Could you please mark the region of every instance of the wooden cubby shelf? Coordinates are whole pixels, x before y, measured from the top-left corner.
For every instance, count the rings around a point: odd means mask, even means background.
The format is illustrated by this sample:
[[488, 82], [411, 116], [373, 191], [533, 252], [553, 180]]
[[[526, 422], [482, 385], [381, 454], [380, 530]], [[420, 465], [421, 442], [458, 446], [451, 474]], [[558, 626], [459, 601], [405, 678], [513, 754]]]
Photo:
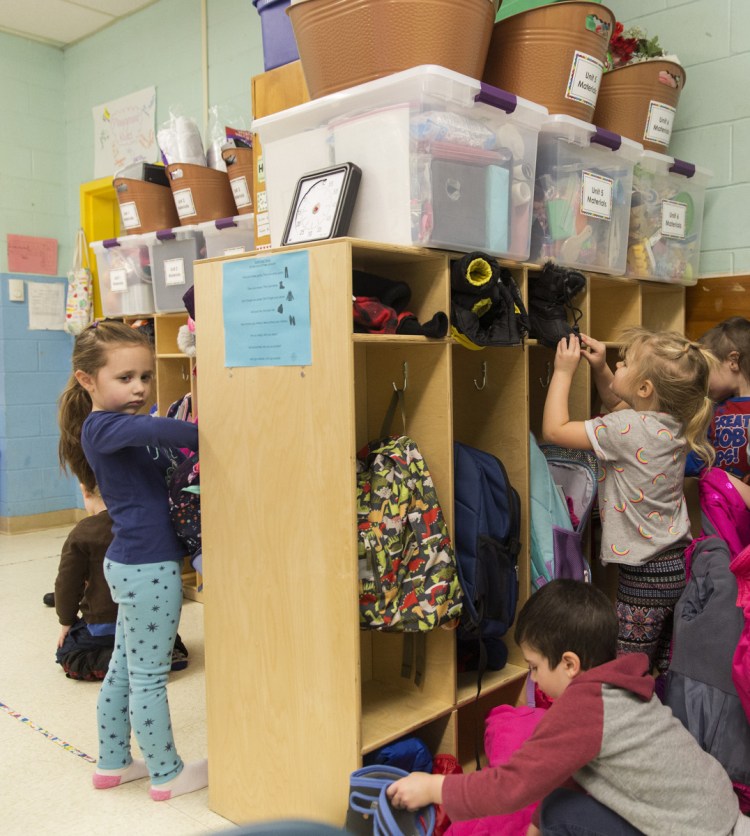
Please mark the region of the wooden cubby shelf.
[[[343, 824], [351, 772], [361, 766], [363, 756], [405, 735], [416, 734], [434, 751], [453, 754], [471, 770], [485, 715], [494, 705], [522, 701], [527, 668], [510, 630], [505, 637], [509, 658], [504, 670], [486, 672], [478, 701], [476, 673], [458, 673], [454, 630], [438, 629], [427, 634], [425, 676], [419, 686], [401, 676], [402, 636], [359, 629], [355, 452], [378, 434], [395, 386], [405, 390], [406, 432], [416, 440], [432, 475], [449, 529], [453, 535], [453, 440], [488, 450], [502, 460], [521, 499], [521, 549], [518, 566], [520, 609], [531, 593], [529, 558], [529, 429], [538, 434], [555, 352], [531, 339], [521, 346], [468, 350], [451, 339], [354, 334], [351, 303], [354, 269], [408, 283], [412, 294], [408, 308], [421, 323], [450, 310], [450, 261], [461, 254], [340, 239], [235, 257], [246, 260], [302, 248], [308, 252], [312, 363], [304, 367], [226, 367], [224, 361], [223, 258], [195, 263], [196, 304], [200, 319], [202, 519], [206, 586], [204, 592], [210, 807], [238, 824], [291, 816]], [[684, 288], [591, 274], [575, 302], [581, 311], [581, 330], [607, 343], [610, 360], [616, 360], [618, 335], [624, 327], [681, 328], [684, 324]], [[570, 409], [575, 419], [588, 418], [596, 406], [588, 364], [582, 363], [574, 378]], [[508, 264], [524, 297], [541, 272], [539, 266]], [[179, 371], [178, 360], [164, 355], [162, 362]], [[397, 409], [391, 432], [403, 431]]]

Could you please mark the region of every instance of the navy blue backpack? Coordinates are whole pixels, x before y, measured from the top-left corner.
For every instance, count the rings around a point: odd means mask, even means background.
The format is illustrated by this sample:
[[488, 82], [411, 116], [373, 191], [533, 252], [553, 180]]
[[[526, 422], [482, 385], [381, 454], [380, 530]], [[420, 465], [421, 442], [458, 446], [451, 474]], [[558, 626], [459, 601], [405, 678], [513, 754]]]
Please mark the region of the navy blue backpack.
[[[454, 445], [455, 549], [459, 578], [465, 597], [463, 612], [458, 630], [459, 662], [467, 670], [478, 669], [480, 685], [484, 669], [498, 670], [505, 666], [507, 650], [501, 638], [513, 624], [518, 596], [517, 560], [520, 549], [520, 497], [511, 484], [502, 462], [491, 454], [455, 441]], [[476, 662], [465, 660], [472, 645], [479, 656]]]

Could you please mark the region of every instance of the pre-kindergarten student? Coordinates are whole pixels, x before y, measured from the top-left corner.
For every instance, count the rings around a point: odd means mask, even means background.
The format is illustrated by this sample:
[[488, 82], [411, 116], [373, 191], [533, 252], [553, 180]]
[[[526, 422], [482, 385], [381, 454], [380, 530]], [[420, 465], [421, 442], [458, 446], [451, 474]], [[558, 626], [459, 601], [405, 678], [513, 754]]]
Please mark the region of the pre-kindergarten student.
[[[198, 429], [194, 423], [138, 414], [147, 403], [154, 374], [153, 348], [146, 335], [122, 323], [107, 320], [92, 324], [76, 338], [73, 353], [73, 373], [60, 399], [60, 461], [83, 481], [93, 480], [98, 485], [113, 522], [114, 538], [105, 558], [104, 572], [118, 610], [115, 649], [98, 700], [99, 755], [92, 783], [101, 790], [149, 775], [151, 797], [159, 802], [207, 786], [207, 761], [184, 764], [175, 748], [166, 687], [182, 604], [181, 563], [185, 552], [170, 521], [166, 478], [175, 460], [169, 448], [198, 449]], [[131, 724], [145, 761], [131, 758]]]
[[88, 515], [72, 529], [63, 546], [55, 586], [55, 607], [61, 628], [57, 643], [56, 659], [70, 678], [93, 681], [104, 679], [113, 648], [117, 607], [113, 600], [103, 572], [104, 555], [112, 539], [112, 522], [97, 488], [89, 490], [81, 482], [80, 487]]
[[[714, 454], [705, 434], [713, 410], [708, 395], [709, 372], [715, 360], [709, 351], [676, 332], [658, 333], [635, 327], [623, 333], [619, 360], [614, 375], [606, 363], [606, 345], [582, 334], [583, 352], [578, 339], [561, 340], [556, 351], [554, 371], [548, 390], [543, 416], [543, 437], [551, 443], [575, 449], [592, 449], [600, 462], [598, 500], [602, 529], [601, 562], [620, 564], [617, 601], [620, 652], [646, 652], [653, 666], [663, 673], [668, 668], [674, 606], [685, 587], [684, 551], [692, 537], [683, 489], [686, 452], [691, 448], [709, 465]], [[610, 413], [585, 421], [570, 421], [568, 404], [571, 382], [582, 356], [589, 362], [601, 402]]]
[[[112, 522], [96, 484], [87, 488], [82, 482], [80, 488], [88, 515], [71, 530], [63, 545], [55, 584], [54, 603], [61, 628], [57, 643], [56, 659], [70, 679], [101, 681], [106, 675], [114, 645], [117, 610], [104, 575], [104, 558], [113, 538]], [[172, 658], [171, 671], [181, 670], [187, 667], [187, 649], [177, 633]]]
[[700, 836], [750, 833], [750, 820], [742, 816], [729, 778], [719, 762], [702, 750], [690, 733], [656, 697], [648, 660], [642, 653], [617, 657], [617, 616], [609, 599], [593, 585], [571, 580], [553, 580], [531, 596], [519, 613], [514, 635], [537, 685], [555, 700], [530, 737], [505, 765], [465, 774], [437, 775], [416, 772], [393, 783], [386, 792], [394, 805], [415, 811], [429, 804], [441, 804], [452, 821], [511, 813], [541, 799], [540, 818], [541, 833], [634, 836]]
[[[750, 479], [750, 464], [748, 447], [750, 418], [750, 320], [737, 316], [723, 321], [706, 332], [698, 341], [715, 355], [719, 362], [711, 374], [709, 393], [716, 406], [708, 432], [708, 437], [716, 452], [714, 465], [741, 481]], [[703, 465], [693, 455], [688, 455], [687, 475], [697, 475]]]

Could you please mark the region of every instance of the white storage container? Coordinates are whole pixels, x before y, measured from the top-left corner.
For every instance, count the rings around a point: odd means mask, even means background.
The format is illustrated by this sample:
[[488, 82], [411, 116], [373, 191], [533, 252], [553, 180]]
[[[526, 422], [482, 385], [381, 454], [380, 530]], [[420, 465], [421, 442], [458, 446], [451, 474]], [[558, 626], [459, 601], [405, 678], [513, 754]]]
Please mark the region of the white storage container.
[[713, 173], [692, 164], [652, 151], [644, 151], [635, 166], [634, 172], [627, 259], [627, 276], [694, 286], [698, 278], [705, 191]]
[[234, 217], [205, 222], [198, 225], [205, 239], [206, 251], [206, 258], [239, 254], [254, 250], [254, 214], [246, 214]]
[[103, 314], [108, 317], [116, 317], [146, 314], [150, 315], [155, 312], [149, 249], [145, 235], [135, 234], [91, 243], [97, 262], [98, 281]]
[[148, 241], [151, 258], [155, 310], [160, 313], [181, 312], [186, 311], [182, 297], [193, 284], [194, 278], [194, 261], [205, 257], [205, 243], [202, 231], [198, 225], [189, 225], [147, 234], [143, 236]]
[[531, 234], [530, 261], [540, 263], [550, 259], [565, 266], [614, 275], [625, 274], [633, 169], [643, 150], [641, 144], [569, 116], [556, 114], [542, 125], [539, 137], [534, 198], [534, 215]]
[[528, 253], [538, 129], [548, 114], [545, 108], [442, 67], [428, 65], [413, 68], [326, 96], [254, 121], [252, 129], [259, 134], [263, 148], [272, 247], [280, 245], [298, 179], [303, 174], [348, 161], [360, 166], [362, 177], [348, 233], [351, 237], [400, 245], [419, 245], [461, 251], [480, 250], [496, 256], [525, 261]]

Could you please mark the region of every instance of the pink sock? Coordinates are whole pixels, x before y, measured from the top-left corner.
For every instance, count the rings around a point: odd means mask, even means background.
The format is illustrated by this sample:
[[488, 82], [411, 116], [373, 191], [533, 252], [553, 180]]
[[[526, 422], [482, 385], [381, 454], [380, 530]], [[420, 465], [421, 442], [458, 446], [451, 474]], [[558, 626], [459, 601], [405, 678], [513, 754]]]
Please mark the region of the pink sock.
[[155, 801], [165, 801], [180, 795], [186, 794], [206, 787], [208, 783], [207, 760], [203, 760], [184, 764], [182, 771], [174, 778], [164, 783], [151, 786], [150, 791], [151, 798]]
[[93, 786], [97, 789], [105, 789], [112, 788], [119, 785], [148, 776], [148, 771], [144, 761], [135, 759], [127, 766], [117, 769], [109, 770], [97, 768], [92, 777]]

